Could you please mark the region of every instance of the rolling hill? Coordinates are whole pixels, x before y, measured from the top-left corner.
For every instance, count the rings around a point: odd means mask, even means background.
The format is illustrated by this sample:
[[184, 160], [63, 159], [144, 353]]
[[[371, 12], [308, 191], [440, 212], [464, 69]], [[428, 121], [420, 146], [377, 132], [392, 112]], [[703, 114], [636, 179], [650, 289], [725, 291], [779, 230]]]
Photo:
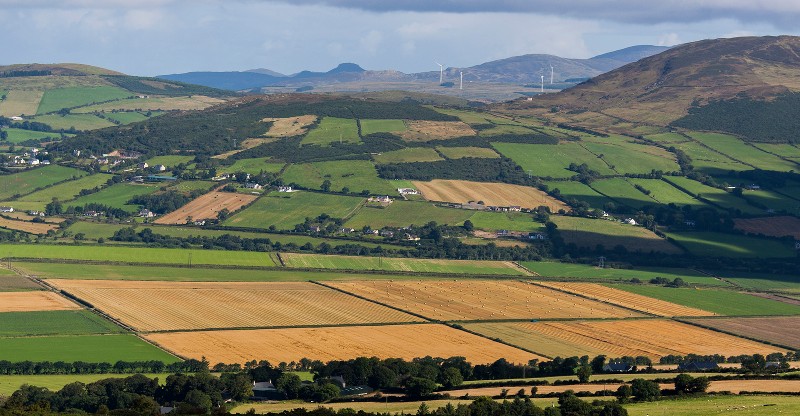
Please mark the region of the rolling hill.
[[[745, 132], [741, 126], [744, 114], [749, 125], [770, 123], [769, 114], [779, 114], [783, 123], [796, 118], [796, 92], [800, 91], [800, 37], [782, 36], [778, 37], [748, 37], [706, 40], [681, 45], [598, 76], [560, 93], [515, 103], [511, 109], [537, 108], [550, 112], [560, 110], [557, 115], [580, 122], [595, 119], [590, 124], [600, 125], [621, 122], [643, 123], [661, 126], [675, 125], [699, 129], [726, 131], [758, 140], [760, 135], [765, 135], [764, 140], [781, 140], [774, 133]], [[719, 118], [723, 113], [732, 116], [729, 120], [720, 122]], [[725, 111], [718, 111], [718, 105], [726, 105]]]

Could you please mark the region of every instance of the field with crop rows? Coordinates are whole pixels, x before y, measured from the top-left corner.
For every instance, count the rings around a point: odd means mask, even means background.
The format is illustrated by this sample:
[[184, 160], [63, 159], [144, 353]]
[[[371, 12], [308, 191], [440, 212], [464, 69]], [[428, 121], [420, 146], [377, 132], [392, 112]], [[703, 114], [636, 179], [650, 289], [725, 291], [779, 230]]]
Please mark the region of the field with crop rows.
[[227, 328], [289, 327], [294, 326], [400, 322], [417, 322], [419, 318], [332, 290], [315, 284], [303, 282], [283, 283], [252, 283], [230, 282], [224, 283], [112, 281], [82, 280], [61, 280], [55, 279], [48, 282], [92, 304], [96, 308], [141, 331], [183, 330], [193, 329]]
[[155, 222], [159, 224], [185, 224], [191, 220], [216, 219], [220, 211], [227, 209], [230, 212], [234, 212], [256, 200], [258, 196], [245, 194], [226, 192], [218, 192], [214, 191], [203, 195], [193, 200], [176, 210], [158, 218]]
[[443, 159], [434, 149], [425, 147], [410, 147], [398, 150], [380, 153], [382, 154], [373, 155], [373, 160], [379, 164], [399, 163], [420, 162], [431, 162], [443, 160]]
[[83, 310], [59, 310], [57, 311], [10, 312], [0, 313], [0, 337], [19, 336], [75, 335], [117, 333], [122, 332], [121, 328], [91, 312]]
[[20, 312], [43, 311], [50, 311], [69, 310], [80, 309], [77, 304], [55, 293], [47, 291], [27, 291], [25, 292], [0, 292], [0, 312]]
[[458, 180], [436, 180], [427, 182], [411, 181], [427, 200], [434, 201], [462, 203], [483, 201], [485, 205], [504, 206], [519, 206], [525, 208], [533, 208], [544, 205], [549, 207], [551, 211], [556, 212], [560, 209], [569, 209], [566, 205], [536, 188], [510, 184], [477, 182]]
[[154, 360], [169, 363], [179, 361], [176, 357], [132, 335], [125, 334], [111, 335], [92, 335], [0, 338], [0, 351], [3, 351], [3, 359], [13, 362], [28, 361], [55, 361], [73, 362], [78, 361], [115, 363], [119, 361], [145, 361]]
[[474, 158], [497, 158], [501, 156], [495, 152], [495, 151], [489, 148], [473, 147], [437, 147], [436, 149], [449, 159]]
[[526, 319], [541, 318], [616, 318], [642, 316], [637, 313], [551, 289], [515, 281], [463, 280], [400, 280], [388, 281], [331, 282], [330, 286], [436, 320]]
[[561, 235], [567, 243], [574, 243], [582, 247], [596, 248], [597, 245], [602, 245], [607, 249], [612, 249], [618, 245], [625, 247], [630, 252], [642, 251], [647, 252], [653, 251], [671, 254], [683, 252], [681, 250], [645, 228], [602, 219], [592, 219], [576, 217], [558, 216], [551, 216], [550, 220], [557, 225]]
[[310, 130], [302, 140], [300, 144], [309, 144], [328, 145], [334, 142], [347, 142], [356, 143], [360, 142], [356, 121], [355, 119], [347, 119], [332, 117], [324, 117], [314, 129]]
[[401, 258], [383, 258], [371, 257], [286, 253], [279, 254], [287, 267], [353, 270], [374, 270], [434, 273], [503, 275], [526, 275], [528, 274], [511, 262], [495, 261], [460, 260], [417, 259]]
[[293, 229], [295, 225], [304, 223], [306, 217], [314, 218], [324, 213], [336, 218], [343, 218], [352, 215], [364, 202], [364, 198], [305, 192], [279, 193], [274, 192], [255, 201], [252, 205], [225, 221], [224, 225], [240, 227], [259, 228], [265, 229], [274, 224], [279, 229]]
[[491, 363], [502, 357], [513, 363], [526, 363], [532, 359], [542, 359], [539, 356], [480, 337], [442, 325], [428, 324], [413, 324], [409, 325], [366, 326], [327, 328], [295, 328], [231, 331], [187, 332], [148, 334], [147, 338], [172, 351], [183, 356], [199, 359], [204, 356], [211, 362], [242, 363], [252, 360], [266, 360], [270, 362], [288, 362], [306, 358], [323, 361], [353, 359], [357, 357], [402, 358], [407, 360], [424, 356], [443, 357], [462, 356], [472, 363]]
[[699, 325], [746, 337], [792, 348], [796, 350], [800, 348], [800, 317], [753, 317], [751, 318], [726, 318], [704, 319], [694, 319], [689, 321]]
[[185, 249], [156, 248], [109, 246], [85, 246], [51, 245], [40, 244], [34, 245], [24, 245], [2, 244], [0, 248], [0, 252], [9, 257], [36, 259], [54, 259], [135, 263], [147, 263], [207, 265], [271, 266], [275, 266], [268, 254], [259, 252]]
[[672, 288], [648, 285], [614, 285], [613, 287], [646, 296], [694, 308], [705, 310], [720, 315], [739, 316], [762, 315], [800, 315], [800, 307], [743, 293], [727, 290], [680, 288]]
[[541, 177], [568, 178], [578, 174], [567, 169], [572, 162], [578, 165], [585, 163], [589, 168], [598, 172], [603, 175], [612, 175], [616, 173], [610, 169], [602, 159], [575, 143], [564, 143], [555, 145], [535, 144], [501, 143], [492, 143], [493, 147], [503, 155], [511, 159], [532, 175]]
[[373, 162], [365, 160], [351, 160], [347, 161], [336, 161], [295, 164], [288, 166], [282, 176], [286, 184], [295, 183], [309, 189], [320, 189], [325, 180], [329, 180], [331, 184], [331, 190], [340, 191], [345, 187], [349, 188], [350, 192], [357, 193], [367, 190], [373, 194], [396, 195], [398, 186], [392, 181], [379, 178]]
[[0, 200], [4, 200], [18, 194], [22, 195], [30, 193], [37, 189], [75, 177], [80, 177], [86, 175], [86, 172], [76, 169], [55, 165], [50, 165], [13, 174], [0, 176]]
[[[532, 323], [510, 323], [488, 324], [477, 327], [489, 336], [507, 335], [511, 338], [505, 341], [539, 353], [553, 356], [582, 355], [595, 355], [599, 352], [611, 357], [632, 356], [647, 356], [655, 359], [672, 354], [678, 355], [697, 354], [703, 355], [720, 354], [725, 356], [757, 353], [766, 355], [773, 352], [783, 352], [783, 349], [670, 320], [654, 319], [632, 320], [560, 321], [544, 321]], [[569, 348], [565, 352], [559, 348]]]
[[669, 302], [597, 284], [589, 283], [564, 283], [540, 282], [541, 285], [576, 294], [603, 302], [608, 303], [654, 315], [667, 317], [684, 316], [713, 316], [714, 313]]

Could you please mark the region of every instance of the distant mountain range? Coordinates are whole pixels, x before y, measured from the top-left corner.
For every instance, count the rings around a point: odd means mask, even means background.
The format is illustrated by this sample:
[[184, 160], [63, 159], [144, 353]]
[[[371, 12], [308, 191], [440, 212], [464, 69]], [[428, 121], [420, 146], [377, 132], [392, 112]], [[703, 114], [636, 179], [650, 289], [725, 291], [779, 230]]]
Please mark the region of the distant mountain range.
[[[445, 81], [458, 82], [460, 72], [464, 71], [464, 82], [475, 82], [515, 84], [539, 83], [543, 74], [549, 83], [552, 68], [553, 80], [561, 84], [573, 84], [646, 57], [665, 51], [667, 47], [647, 45], [634, 46], [585, 59], [572, 59], [544, 54], [532, 54], [513, 57], [484, 63], [466, 68], [458, 68], [450, 67], [445, 70]], [[344, 63], [329, 71], [325, 72], [304, 71], [291, 75], [287, 75], [263, 68], [244, 71], [218, 72], [193, 72], [178, 74], [160, 75], [158, 78], [238, 91], [258, 89], [263, 87], [278, 86], [299, 87], [343, 83], [366, 82], [371, 83], [438, 82], [439, 71], [433, 71], [408, 74], [393, 70], [366, 70], [353, 63]]]

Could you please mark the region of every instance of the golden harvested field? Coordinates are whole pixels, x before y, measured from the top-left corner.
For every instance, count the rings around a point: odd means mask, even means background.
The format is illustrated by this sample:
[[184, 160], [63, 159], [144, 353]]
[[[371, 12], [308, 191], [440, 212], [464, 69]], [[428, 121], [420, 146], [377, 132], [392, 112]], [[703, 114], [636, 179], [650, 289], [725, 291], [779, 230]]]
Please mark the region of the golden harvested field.
[[96, 308], [140, 331], [228, 328], [286, 327], [295, 326], [406, 322], [420, 322], [419, 318], [397, 311], [308, 282], [267, 283], [233, 282], [226, 283], [208, 282], [172, 282], [59, 280], [48, 280], [48, 282], [90, 303]]
[[257, 196], [253, 195], [225, 192], [212, 191], [193, 200], [180, 208], [157, 219], [154, 223], [161, 224], [186, 224], [190, 216], [193, 220], [210, 219], [214, 219], [221, 210], [226, 209], [232, 213], [244, 206], [251, 203], [257, 199]]
[[44, 92], [40, 90], [21, 90], [13, 89], [7, 93], [6, 99], [0, 102], [0, 116], [4, 116], [8, 117], [26, 115], [35, 115], [37, 111]]
[[[743, 391], [754, 392], [773, 392], [800, 393], [800, 380], [779, 380], [721, 380], [712, 382], [707, 392], [719, 392], [728, 391], [737, 394]], [[674, 388], [673, 385], [667, 388]]]
[[800, 349], [800, 317], [754, 317], [752, 318], [726, 318], [704, 319], [695, 319], [690, 321], [699, 325], [768, 342]]
[[199, 359], [204, 356], [211, 362], [240, 363], [252, 360], [267, 360], [274, 363], [297, 361], [302, 358], [325, 361], [350, 359], [360, 357], [398, 358], [409, 359], [426, 356], [441, 357], [463, 356], [473, 364], [491, 363], [502, 357], [513, 363], [526, 363], [532, 359], [542, 359], [542, 357], [446, 326], [435, 324], [410, 324], [406, 325], [363, 326], [316, 328], [298, 328], [161, 333], [148, 334], [146, 338], [181, 356]]
[[67, 310], [80, 309], [78, 305], [55, 293], [46, 291], [30, 291], [26, 292], [0, 292], [0, 312], [23, 312], [36, 311]]
[[410, 120], [405, 122], [409, 130], [397, 133], [401, 137], [407, 141], [423, 141], [448, 139], [457, 137], [470, 136], [476, 135], [476, 132], [467, 124], [461, 121], [432, 121]]
[[547, 287], [554, 288], [585, 296], [590, 298], [655, 315], [668, 317], [683, 316], [712, 316], [716, 315], [715, 313], [685, 306], [637, 294], [592, 283], [567, 283], [545, 282], [536, 282]]
[[30, 222], [13, 220], [1, 217], [0, 218], [0, 227], [21, 231], [33, 234], [46, 234], [50, 230], [54, 230], [58, 228], [58, 225], [43, 223], [34, 223]]
[[543, 335], [535, 330], [540, 327], [539, 323], [519, 322], [493, 323], [474, 323], [464, 324], [465, 328], [493, 339], [497, 338], [516, 346], [550, 357], [567, 357], [588, 355], [592, 357], [607, 354], [607, 352], [601, 349], [568, 341], [569, 340]]
[[264, 122], [271, 122], [272, 124], [268, 132], [263, 136], [272, 137], [289, 137], [302, 135], [306, 133], [310, 125], [317, 121], [318, 116], [314, 115], [305, 115], [301, 116], [284, 118], [266, 118], [261, 121]]
[[546, 288], [512, 280], [388, 280], [384, 281], [332, 282], [327, 283], [342, 290], [435, 320], [447, 321], [497, 319], [588, 318], [616, 318], [641, 316], [640, 314], [613, 306]]
[[754, 218], [744, 218], [734, 219], [735, 228], [743, 231], [747, 233], [768, 235], [767, 236], [781, 237], [789, 235], [796, 239], [800, 239], [800, 219], [788, 216], [776, 216], [778, 217]]
[[632, 356], [647, 356], [655, 359], [669, 354], [686, 355], [691, 353], [703, 355], [719, 354], [727, 356], [745, 354], [767, 354], [786, 351], [776, 347], [665, 319], [640, 319], [632, 320], [576, 321], [543, 321], [532, 323], [502, 323], [493, 328], [489, 325], [479, 328], [488, 335], [495, 334], [499, 336], [510, 333], [508, 342], [517, 342], [519, 346], [546, 355], [554, 356], [595, 355], [599, 352], [611, 357]]
[[484, 201], [485, 205], [502, 206], [519, 206], [523, 208], [535, 208], [542, 205], [548, 206], [552, 212], [556, 212], [560, 209], [570, 210], [565, 204], [551, 197], [545, 193], [535, 188], [510, 184], [474, 182], [459, 180], [434, 180], [429, 182], [413, 181], [414, 186], [421, 192], [424, 198], [430, 201], [436, 201], [460, 203], [466, 203], [470, 201]]

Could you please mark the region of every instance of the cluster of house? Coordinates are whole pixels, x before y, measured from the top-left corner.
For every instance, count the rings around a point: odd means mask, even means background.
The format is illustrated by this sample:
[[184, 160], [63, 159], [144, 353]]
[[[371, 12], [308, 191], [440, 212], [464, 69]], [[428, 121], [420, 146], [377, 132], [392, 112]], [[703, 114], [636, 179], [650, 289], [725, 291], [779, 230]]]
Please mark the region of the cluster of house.
[[[101, 165], [118, 166], [123, 160], [138, 159], [144, 155], [136, 151], [116, 150], [107, 154], [103, 154], [99, 158], [93, 155], [88, 156], [90, 159], [94, 159], [95, 163]], [[74, 150], [73, 155], [77, 157], [81, 155], [81, 150]]]
[[[327, 378], [330, 382], [337, 385], [340, 389], [340, 397], [350, 397], [367, 395], [375, 391], [371, 387], [364, 385], [352, 386], [348, 386], [343, 377], [339, 376], [334, 376]], [[265, 382], [253, 382], [253, 398], [256, 400], [281, 400], [286, 399], [277, 389], [272, 381]], [[311, 384], [312, 382], [304, 380], [303, 384]]]
[[164, 172], [168, 169], [167, 168], [166, 166], [162, 164], [158, 164], [151, 167], [148, 163], [144, 162], [142, 162], [137, 165], [138, 169], [142, 170], [151, 168], [153, 171], [160, 172]]
[[144, 218], [152, 218], [156, 216], [157, 214], [148, 209], [143, 209], [139, 211], [138, 216]]
[[527, 233], [518, 231], [500, 230], [496, 230], [496, 237], [509, 237], [518, 238], [524, 240], [547, 240], [547, 234], [543, 232], [531, 232]]
[[417, 190], [412, 188], [397, 188], [398, 193], [402, 196], [411, 195], [418, 195], [421, 193]]
[[382, 206], [387, 206], [393, 202], [393, 200], [388, 196], [377, 196], [375, 197], [370, 197], [367, 199], [367, 203], [372, 204], [378, 204]]
[[31, 148], [30, 150], [20, 155], [14, 155], [13, 157], [9, 157], [8, 161], [4, 163], [7, 166], [30, 166], [49, 165], [51, 161], [41, 158], [48, 155], [48, 151], [41, 151], [36, 148]]

